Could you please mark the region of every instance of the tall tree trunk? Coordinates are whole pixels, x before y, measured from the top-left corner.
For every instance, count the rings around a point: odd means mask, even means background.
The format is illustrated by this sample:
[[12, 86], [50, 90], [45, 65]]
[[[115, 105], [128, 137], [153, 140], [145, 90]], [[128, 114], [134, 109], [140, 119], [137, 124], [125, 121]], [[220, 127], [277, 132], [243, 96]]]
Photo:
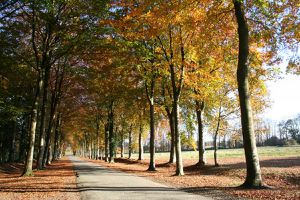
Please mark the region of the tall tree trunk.
[[34, 148], [36, 132], [37, 117], [38, 109], [40, 98], [40, 91], [42, 90], [43, 86], [43, 80], [41, 76], [41, 72], [39, 72], [38, 80], [37, 81], [36, 90], [35, 94], [34, 101], [31, 111], [30, 133], [29, 144], [26, 161], [24, 170], [22, 176], [32, 176], [33, 174], [32, 170], [33, 160]]
[[46, 142], [45, 149], [43, 157], [42, 167], [45, 168], [48, 162], [47, 163], [48, 159], [48, 154], [51, 152], [49, 152], [51, 144], [52, 144], [51, 136], [52, 132], [52, 127], [53, 129], [52, 125], [53, 125], [51, 122], [51, 127], [49, 122], [49, 127], [47, 128], [46, 137]]
[[100, 157], [100, 134], [99, 129], [100, 125], [99, 124], [99, 120], [97, 116], [96, 129], [96, 138], [97, 136], [96, 143], [96, 159], [97, 161]]
[[51, 136], [53, 123], [52, 123], [55, 117], [55, 115], [51, 116], [50, 117], [46, 133], [46, 140], [45, 149], [43, 155], [42, 164], [42, 168], [45, 168], [47, 163], [48, 155], [51, 144]]
[[[222, 108], [222, 104], [220, 101], [219, 110], [218, 108], [218, 113], [217, 124], [214, 136], [214, 142], [213, 140], [214, 146], [214, 162], [216, 167], [220, 166], [219, 165], [217, 161], [217, 151], [218, 147], [217, 142], [218, 135], [221, 121], [221, 114]], [[220, 145], [220, 139], [219, 141], [219, 147]]]
[[109, 162], [112, 163], [114, 162], [115, 148], [115, 142], [114, 125], [114, 121], [113, 104], [113, 100], [110, 105], [109, 118]]
[[52, 156], [52, 145], [50, 145], [48, 151], [46, 162], [47, 165], [50, 165], [51, 164]]
[[107, 122], [107, 124], [105, 126], [105, 162], [108, 162], [108, 155], [109, 149], [108, 151], [109, 143], [109, 122]]
[[217, 159], [217, 151], [218, 147], [217, 142], [217, 137], [218, 135], [217, 130], [214, 135], [213, 145], [214, 147], [214, 164], [217, 168], [219, 165]]
[[[57, 107], [58, 109], [60, 103], [61, 91], [64, 74], [63, 72], [59, 81], [57, 79], [56, 83], [55, 90], [52, 94], [51, 99], [51, 104], [50, 115], [47, 129], [46, 134], [46, 141], [44, 153], [43, 158], [42, 167], [45, 168], [47, 163], [50, 163], [50, 160], [48, 160], [51, 156], [50, 157], [48, 156], [51, 144], [51, 136], [53, 125], [53, 123], [58, 116], [55, 116], [60, 114], [58, 113], [57, 112]], [[60, 120], [58, 125], [60, 126]]]
[[92, 141], [90, 140], [88, 145], [89, 155], [89, 159], [92, 159]]
[[205, 151], [204, 137], [203, 132], [203, 122], [202, 117], [204, 109], [205, 104], [202, 100], [201, 102], [197, 100], [196, 101], [196, 113], [197, 117], [198, 131], [198, 153], [199, 153], [198, 157], [198, 161], [197, 165], [199, 166], [203, 166], [206, 164]]
[[56, 110], [59, 99], [57, 99], [55, 94], [52, 94], [51, 101], [50, 117], [49, 118], [48, 125], [45, 136], [46, 136], [45, 144], [42, 161], [42, 168], [45, 168], [47, 163], [48, 155], [51, 144], [51, 135], [53, 126], [53, 122], [57, 116], [56, 115]]
[[181, 139], [178, 126], [179, 124], [179, 112], [178, 107], [179, 99], [182, 87], [183, 87], [184, 71], [185, 56], [182, 35], [181, 26], [180, 24], [179, 29], [181, 46], [180, 47], [181, 58], [180, 75], [178, 80], [177, 81], [177, 76], [175, 71], [175, 67], [173, 63], [173, 54], [172, 29], [170, 25], [169, 30], [169, 45], [170, 45], [169, 49], [171, 50], [170, 57], [170, 61], [171, 61], [169, 66], [170, 70], [170, 78], [171, 78], [173, 102], [172, 101], [174, 120], [174, 131], [175, 141], [176, 163], [176, 175], [179, 176], [184, 175], [181, 148]]
[[9, 155], [9, 162], [13, 162], [15, 161], [15, 157], [16, 149], [15, 151], [16, 139], [17, 127], [17, 123], [15, 120], [11, 122], [11, 127], [12, 135], [10, 148]]
[[59, 113], [56, 120], [55, 127], [55, 133], [54, 142], [53, 157], [52, 155], [53, 160], [52, 158], [53, 161], [58, 159], [58, 152], [60, 136], [60, 130], [59, 132], [60, 128], [61, 118], [61, 114]]
[[[149, 108], [150, 124], [150, 150], [149, 148], [150, 155], [150, 159], [149, 166], [147, 170], [150, 171], [156, 171], [155, 162], [155, 128], [154, 109], [154, 98], [155, 80], [155, 75], [152, 75], [150, 85], [150, 89], [147, 84], [148, 83], [145, 83], [145, 87], [148, 101], [150, 109]], [[152, 64], [152, 71], [154, 74], [153, 67], [154, 67]]]
[[184, 175], [183, 168], [182, 158], [181, 149], [181, 140], [179, 131], [178, 126], [178, 103], [176, 99], [175, 99], [173, 103], [174, 119], [174, 125], [175, 137], [175, 141], [176, 159], [176, 175], [180, 176], [183, 175]]
[[19, 162], [24, 162], [26, 155], [26, 145], [27, 147], [26, 143], [27, 139], [28, 121], [29, 121], [28, 118], [29, 118], [27, 115], [23, 117], [24, 119], [24, 121], [21, 127], [21, 137], [20, 142], [19, 159], [18, 157]]
[[248, 59], [249, 51], [249, 33], [243, 5], [243, 2], [238, 0], [233, 0], [235, 10], [235, 14], [237, 21], [238, 25], [239, 45], [238, 65], [237, 74], [237, 78], [239, 95], [239, 99], [241, 111], [242, 132], [243, 138], [245, 155], [246, 159], [247, 171], [246, 179], [242, 186], [249, 188], [253, 188], [262, 187], [262, 181], [259, 160], [255, 140], [255, 136], [253, 128], [253, 122], [251, 106], [250, 102], [250, 98], [248, 76], [248, 65], [249, 57]]
[[83, 145], [83, 157], [86, 157], [86, 140], [84, 138]]
[[216, 130], [214, 136], [214, 142], [213, 140], [214, 146], [214, 163], [217, 168], [219, 165], [217, 161], [217, 151], [218, 147], [217, 143], [217, 139], [220, 125], [220, 119], [221, 121], [220, 116], [221, 118], [220, 114], [221, 115], [220, 111], [221, 113], [221, 108], [220, 106], [219, 113], [217, 124]]
[[121, 158], [124, 158], [124, 136], [122, 132], [121, 137]]
[[171, 144], [170, 150], [169, 163], [174, 163], [175, 161], [175, 156], [174, 158], [175, 152], [175, 136], [174, 131], [175, 133], [174, 126], [174, 118], [173, 109], [171, 112], [168, 108], [167, 113], [167, 114], [169, 122], [171, 138], [170, 140]]
[[128, 152], [129, 152], [128, 159], [131, 159], [132, 153], [132, 123], [130, 126], [129, 133], [129, 137]]
[[104, 149], [100, 148], [100, 160], [103, 160], [103, 150]]
[[154, 101], [155, 100], [151, 101], [149, 105], [150, 105], [150, 150], [150, 161], [148, 169], [148, 171], [156, 171], [155, 162], [155, 148], [154, 144], [155, 140], [155, 135], [154, 118]]
[[39, 147], [39, 151], [37, 159], [37, 169], [42, 169], [42, 164], [45, 147], [45, 139], [46, 133], [45, 129], [46, 113], [47, 106], [48, 100], [48, 84], [50, 76], [50, 67], [46, 67], [44, 71], [44, 77], [43, 75], [44, 80], [43, 91], [43, 97], [41, 109], [40, 124], [40, 136]]
[[143, 160], [144, 158], [143, 153], [144, 155], [143, 144], [143, 140], [142, 136], [143, 132], [143, 126], [142, 119], [140, 119], [139, 135], [138, 144], [139, 142], [139, 153], [138, 160]]

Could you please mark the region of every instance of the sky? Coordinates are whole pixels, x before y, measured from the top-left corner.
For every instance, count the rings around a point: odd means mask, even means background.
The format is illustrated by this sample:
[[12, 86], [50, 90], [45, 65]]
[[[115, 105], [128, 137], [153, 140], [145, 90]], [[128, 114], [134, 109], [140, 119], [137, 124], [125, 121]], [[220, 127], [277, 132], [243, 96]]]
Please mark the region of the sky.
[[272, 102], [271, 107], [267, 109], [265, 113], [265, 117], [266, 119], [270, 119], [275, 121], [286, 120], [294, 117], [298, 114], [300, 114], [300, 76], [288, 74], [289, 75], [284, 75], [283, 78], [275, 81], [269, 81], [267, 84], [268, 88], [270, 92], [270, 98]]

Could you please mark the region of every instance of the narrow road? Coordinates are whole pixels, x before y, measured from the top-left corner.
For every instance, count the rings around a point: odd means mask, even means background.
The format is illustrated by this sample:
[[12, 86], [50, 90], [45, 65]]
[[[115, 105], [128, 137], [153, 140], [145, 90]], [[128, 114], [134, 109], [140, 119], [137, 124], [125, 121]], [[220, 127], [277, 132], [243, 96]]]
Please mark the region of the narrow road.
[[81, 196], [82, 200], [128, 200], [145, 200], [168, 200], [166, 199], [175, 200], [207, 200], [212, 199], [207, 197], [192, 194], [175, 189], [159, 183], [156, 183], [146, 178], [140, 177], [134, 175], [113, 170], [109, 169], [87, 161], [80, 160], [73, 156], [69, 156], [70, 160], [74, 163], [74, 167], [78, 175], [77, 179], [77, 183]]

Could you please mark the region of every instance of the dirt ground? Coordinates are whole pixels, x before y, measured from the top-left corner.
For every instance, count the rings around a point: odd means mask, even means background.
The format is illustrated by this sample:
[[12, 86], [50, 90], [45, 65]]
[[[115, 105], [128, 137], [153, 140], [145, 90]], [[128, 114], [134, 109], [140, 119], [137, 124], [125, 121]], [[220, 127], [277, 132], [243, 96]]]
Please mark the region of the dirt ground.
[[219, 167], [215, 167], [212, 165], [213, 161], [208, 159], [208, 165], [204, 167], [199, 167], [195, 166], [196, 160], [184, 160], [184, 166], [185, 176], [174, 176], [175, 170], [175, 164], [170, 164], [166, 163], [166, 160], [156, 160], [157, 172], [147, 172], [148, 164], [147, 160], [141, 161], [117, 158], [116, 162], [111, 164], [99, 160], [97, 161], [93, 160], [93, 162], [118, 170], [136, 174], [140, 176], [145, 176], [162, 183], [188, 191], [188, 192], [209, 194], [214, 197], [218, 198], [226, 195], [230, 196], [253, 199], [284, 199], [289, 200], [296, 199], [300, 199], [300, 157], [278, 158], [264, 157], [266, 158], [261, 158], [261, 166], [264, 183], [273, 188], [271, 189], [249, 190], [236, 188], [242, 184], [246, 173], [244, 160], [240, 158], [233, 158], [229, 159], [223, 158], [218, 162], [222, 165]]
[[23, 165], [19, 163], [13, 163], [0, 165], [0, 199], [3, 200], [41, 200], [39, 199], [48, 200], [57, 200], [79, 200], [80, 196], [78, 191], [76, 187], [76, 178], [74, 170], [72, 168], [72, 163], [68, 160], [69, 159], [65, 157], [60, 160], [52, 163], [46, 170], [34, 171], [34, 177], [20, 177], [21, 173], [22, 173]]

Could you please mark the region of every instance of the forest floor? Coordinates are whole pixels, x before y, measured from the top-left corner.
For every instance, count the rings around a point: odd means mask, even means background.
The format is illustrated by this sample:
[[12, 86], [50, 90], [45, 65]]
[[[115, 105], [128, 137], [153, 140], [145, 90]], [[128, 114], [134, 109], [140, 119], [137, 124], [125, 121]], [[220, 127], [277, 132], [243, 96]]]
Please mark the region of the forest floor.
[[236, 187], [242, 184], [246, 173], [245, 166], [245, 162], [243, 158], [220, 158], [219, 161], [220, 167], [214, 167], [212, 158], [208, 159], [208, 165], [204, 167], [198, 167], [194, 164], [198, 161], [194, 159], [184, 159], [184, 168], [185, 176], [174, 176], [175, 170], [175, 164], [168, 164], [166, 158], [157, 159], [156, 161], [157, 172], [147, 172], [148, 164], [148, 160], [139, 161], [131, 159], [117, 158], [115, 163], [107, 163], [101, 160], [93, 160], [92, 162], [97, 163], [103, 166], [122, 171], [135, 174], [141, 176], [148, 177], [154, 181], [166, 184], [170, 186], [183, 189], [189, 192], [209, 195], [211, 193], [212, 198], [217, 193], [224, 195], [224, 193], [228, 193], [228, 195], [233, 195], [237, 197], [253, 199], [300, 199], [300, 157], [280, 157], [276, 158], [272, 157], [262, 157], [260, 160], [264, 183], [273, 188], [271, 189], [263, 189], [257, 190], [243, 189], [239, 189]]
[[49, 167], [45, 170], [34, 171], [34, 176], [30, 177], [20, 177], [23, 169], [23, 164], [19, 163], [15, 163], [3, 164], [0, 165], [0, 200], [34, 200], [47, 199], [51, 200], [55, 199], [60, 200], [79, 200], [80, 196], [76, 184], [76, 178], [72, 163], [67, 157], [63, 157], [61, 160], [53, 162]]

